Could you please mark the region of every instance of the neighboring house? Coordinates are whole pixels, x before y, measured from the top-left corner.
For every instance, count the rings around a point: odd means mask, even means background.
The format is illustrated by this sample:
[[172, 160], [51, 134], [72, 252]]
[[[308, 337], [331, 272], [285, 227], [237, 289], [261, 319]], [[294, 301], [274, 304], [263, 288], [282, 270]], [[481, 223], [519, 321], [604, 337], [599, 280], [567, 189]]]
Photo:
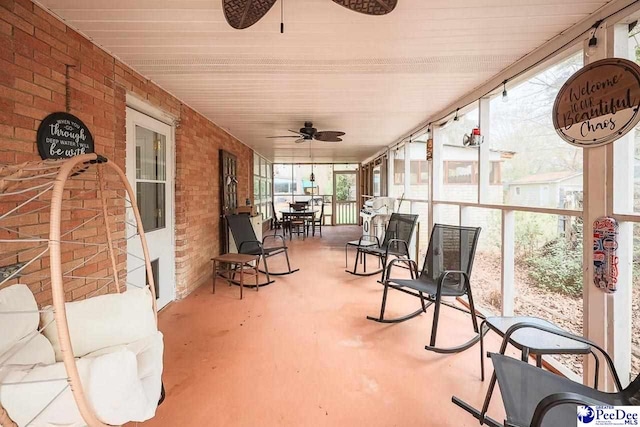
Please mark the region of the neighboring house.
[[511, 205], [522, 205], [555, 208], [577, 209], [582, 198], [583, 176], [582, 172], [570, 171], [554, 172], [532, 175], [527, 176], [510, 182], [507, 186], [507, 195], [505, 203]]

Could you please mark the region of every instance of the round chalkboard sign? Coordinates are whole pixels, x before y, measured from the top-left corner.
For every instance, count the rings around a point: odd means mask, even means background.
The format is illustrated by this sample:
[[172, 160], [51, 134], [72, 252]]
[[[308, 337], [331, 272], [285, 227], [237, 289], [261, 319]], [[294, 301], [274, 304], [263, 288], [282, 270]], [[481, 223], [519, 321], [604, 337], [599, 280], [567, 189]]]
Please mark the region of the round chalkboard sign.
[[610, 58], [591, 63], [573, 75], [562, 87], [556, 98], [553, 110], [553, 124], [560, 137], [571, 144], [582, 147], [593, 147], [609, 143], [621, 137], [634, 128], [640, 120], [640, 66], [629, 60], [618, 58]]
[[77, 155], [92, 153], [94, 152], [94, 143], [92, 135], [86, 125], [78, 118], [71, 114], [64, 112], [57, 112], [49, 115], [41, 122], [37, 132], [37, 143], [38, 151], [42, 159], [64, 159], [73, 157]]

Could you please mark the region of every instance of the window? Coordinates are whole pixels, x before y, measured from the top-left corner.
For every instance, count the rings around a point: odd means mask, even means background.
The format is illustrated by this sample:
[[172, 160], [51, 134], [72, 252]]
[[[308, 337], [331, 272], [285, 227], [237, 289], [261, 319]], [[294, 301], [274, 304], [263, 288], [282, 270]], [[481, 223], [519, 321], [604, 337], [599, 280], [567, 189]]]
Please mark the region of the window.
[[[410, 160], [410, 184], [414, 185], [421, 184], [428, 184], [429, 180], [429, 175], [428, 162], [425, 160]], [[394, 185], [404, 185], [405, 174], [404, 172], [405, 164], [404, 159], [394, 159]]]
[[446, 161], [444, 174], [445, 184], [473, 184], [477, 183], [477, 162], [473, 161]]
[[[582, 52], [578, 52], [552, 65], [518, 84], [507, 85], [509, 101], [504, 103], [500, 94], [490, 101], [490, 130], [489, 140], [491, 160], [502, 160], [500, 174], [505, 186], [504, 191], [495, 188], [490, 191], [487, 199], [490, 203], [552, 208], [563, 208], [556, 196], [549, 194], [557, 183], [574, 187], [580, 192], [582, 188], [583, 149], [572, 146], [558, 137], [552, 123], [552, 111], [557, 93], [567, 79], [583, 66]], [[516, 191], [514, 187], [521, 187], [521, 195]], [[541, 189], [548, 186], [546, 193]]]
[[271, 189], [273, 185], [272, 176], [272, 164], [264, 158], [254, 152], [254, 206], [256, 207], [256, 211], [262, 214], [264, 219], [270, 219], [272, 214], [270, 207], [271, 197]]
[[410, 184], [414, 185], [419, 184], [427, 184], [429, 181], [429, 177], [428, 162], [425, 160], [410, 160]]

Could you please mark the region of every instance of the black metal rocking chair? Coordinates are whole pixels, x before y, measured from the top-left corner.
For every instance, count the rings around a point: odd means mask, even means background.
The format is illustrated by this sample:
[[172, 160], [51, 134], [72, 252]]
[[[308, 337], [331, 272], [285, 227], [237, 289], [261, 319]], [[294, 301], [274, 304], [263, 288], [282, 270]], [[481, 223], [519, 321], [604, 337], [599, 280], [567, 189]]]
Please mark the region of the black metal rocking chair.
[[[533, 323], [522, 322], [515, 324], [508, 329], [503, 339], [500, 354], [489, 353], [495, 369], [482, 409], [478, 411], [456, 398], [452, 398], [454, 403], [469, 412], [483, 424], [493, 427], [551, 427], [576, 425], [577, 406], [617, 406], [638, 405], [640, 401], [640, 375], [627, 387], [623, 389], [611, 357], [599, 346], [583, 337], [571, 334], [559, 329]], [[606, 362], [613, 379], [617, 392], [612, 393], [600, 391], [503, 354], [512, 336], [518, 329], [532, 328], [588, 345], [599, 352]], [[486, 415], [491, 395], [497, 381], [506, 413], [505, 423], [500, 423]]]
[[[358, 241], [350, 242], [346, 245], [356, 246], [357, 251], [353, 270], [345, 270], [346, 272], [360, 276], [371, 276], [382, 272], [382, 277], [380, 281], [384, 282], [385, 278], [387, 262], [390, 256], [395, 256], [399, 263], [410, 261], [409, 251], [409, 247], [419, 215], [407, 214], [393, 213], [386, 228], [382, 244], [376, 236], [362, 236]], [[366, 272], [366, 255], [372, 255], [378, 257], [382, 267], [376, 271]], [[364, 271], [361, 273], [357, 271], [358, 261], [364, 260]]]
[[[234, 239], [238, 252], [242, 254], [259, 255], [264, 263], [264, 270], [258, 270], [262, 273], [266, 275], [266, 282], [256, 285], [244, 285], [250, 287], [261, 286], [265, 286], [274, 282], [270, 277], [271, 275], [276, 276], [291, 274], [300, 270], [298, 269], [291, 270], [290, 263], [284, 237], [279, 235], [266, 235], [261, 243], [257, 238], [252, 226], [248, 215], [243, 214], [237, 215], [227, 215], [226, 219]], [[267, 258], [277, 255], [283, 253], [285, 254], [288, 270], [289, 271], [276, 273], [268, 271]], [[278, 238], [282, 240], [282, 246], [265, 247], [265, 241], [269, 238], [277, 239]]]
[[[435, 224], [431, 234], [426, 257], [419, 277], [415, 279], [414, 272], [417, 276], [418, 266], [413, 260], [409, 261], [412, 266], [411, 279], [399, 279], [391, 277], [391, 272], [397, 260], [393, 260], [388, 264], [379, 318], [368, 316], [369, 320], [385, 323], [396, 323], [408, 320], [421, 314], [431, 305], [435, 305], [430, 342], [424, 349], [440, 353], [455, 353], [468, 349], [480, 340], [481, 335], [479, 331], [470, 283], [470, 279], [480, 228], [454, 226]], [[436, 348], [436, 340], [440, 310], [442, 304], [470, 314], [476, 335], [464, 344], [450, 348]], [[388, 290], [391, 288], [418, 297], [421, 303], [421, 308], [414, 312], [402, 317], [391, 319], [385, 319], [384, 315]], [[467, 294], [469, 302], [469, 311], [442, 300], [442, 297], [459, 297]]]

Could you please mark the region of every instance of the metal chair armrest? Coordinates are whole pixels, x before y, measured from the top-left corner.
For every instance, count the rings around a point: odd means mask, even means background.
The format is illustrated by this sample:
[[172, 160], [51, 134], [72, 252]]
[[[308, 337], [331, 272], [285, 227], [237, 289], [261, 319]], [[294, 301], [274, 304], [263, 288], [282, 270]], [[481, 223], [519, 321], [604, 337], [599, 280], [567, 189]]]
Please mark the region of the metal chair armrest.
[[557, 406], [568, 404], [591, 406], [603, 405], [604, 403], [576, 393], [564, 392], [549, 395], [540, 401], [536, 407], [530, 425], [532, 427], [538, 427], [542, 426], [544, 417], [548, 411]]
[[285, 245], [285, 241], [283, 236], [279, 235], [267, 235], [263, 238], [262, 243], [263, 246], [264, 244], [268, 237], [269, 238], [280, 238], [282, 241], [284, 247]]
[[392, 268], [395, 264], [404, 263], [409, 263], [410, 265], [411, 266], [415, 268], [416, 272], [418, 271], [418, 267], [417, 263], [413, 260], [409, 259], [405, 259], [395, 258], [389, 262], [386, 268], [385, 281], [388, 282], [393, 281], [393, 280], [390, 276], [392, 269]]
[[387, 244], [385, 250], [385, 256], [387, 256], [388, 258], [389, 248], [393, 243], [398, 242], [404, 244], [407, 256], [409, 256], [409, 251], [408, 244], [405, 240], [399, 239], [397, 239], [393, 238], [395, 239], [390, 239]]
[[535, 329], [580, 342], [598, 350], [605, 359], [610, 371], [613, 376], [616, 388], [619, 392], [623, 390], [616, 368], [611, 358], [605, 350], [595, 343], [581, 336], [575, 335], [560, 329], [552, 328], [528, 322], [519, 322], [508, 328], [504, 336], [500, 351], [501, 354], [504, 354], [512, 334], [518, 330], [524, 328], [531, 328]]
[[374, 238], [376, 243], [376, 244], [379, 248], [380, 246], [380, 242], [377, 236], [363, 235], [359, 238], [358, 242], [358, 246], [360, 246], [363, 241], [363, 240], [368, 241], [373, 241]]
[[437, 286], [436, 295], [440, 295], [442, 287], [447, 276], [451, 274], [460, 274], [465, 281], [465, 286], [469, 285], [470, 281], [469, 277], [466, 271], [458, 270], [445, 270], [439, 275], [437, 282]]

